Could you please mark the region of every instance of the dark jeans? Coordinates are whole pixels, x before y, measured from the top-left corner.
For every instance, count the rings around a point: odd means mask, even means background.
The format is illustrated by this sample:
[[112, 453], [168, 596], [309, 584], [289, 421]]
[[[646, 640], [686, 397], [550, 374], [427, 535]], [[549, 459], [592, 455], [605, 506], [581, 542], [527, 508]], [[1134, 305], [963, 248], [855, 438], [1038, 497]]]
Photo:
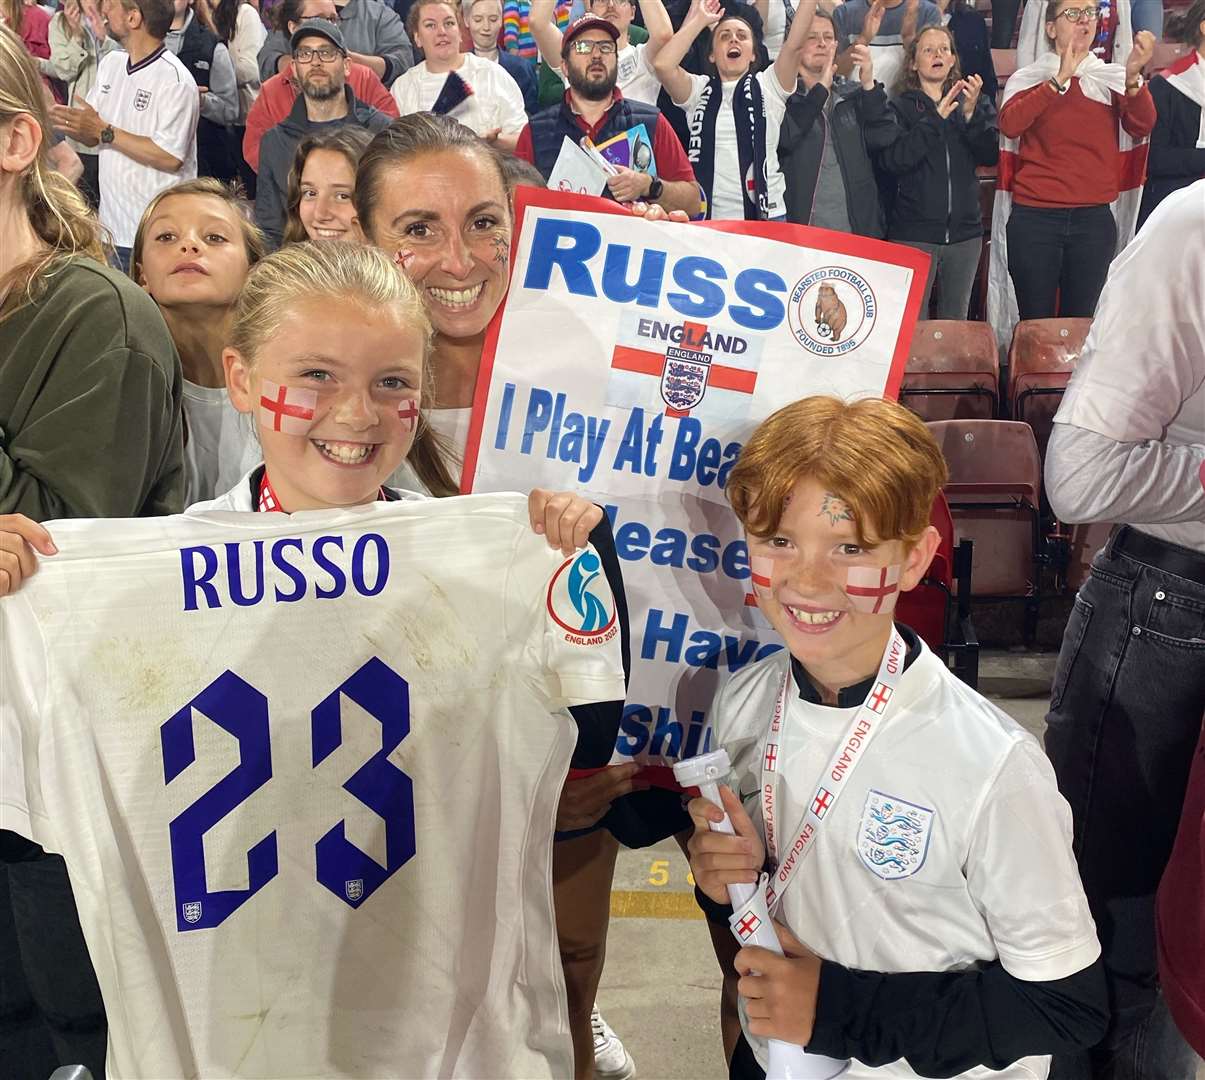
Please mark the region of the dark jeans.
[[1056, 667], [1044, 745], [1074, 819], [1074, 847], [1083, 884], [1100, 937], [1109, 988], [1112, 1019], [1105, 1041], [1079, 1066], [1059, 1058], [1052, 1076], [1124, 1080], [1192, 1080], [1196, 1058], [1172, 1026], [1158, 994], [1154, 911], [1155, 893], [1174, 842], [1205, 701], [1205, 556], [1122, 526], [1094, 560], [1091, 575], [1076, 598]]
[[991, 0], [992, 21], [991, 34], [991, 49], [1008, 49], [1012, 47], [1012, 42], [1018, 11], [1020, 7], [1020, 0]]
[[105, 1076], [107, 1029], [103, 1002], [84, 939], [63, 858], [47, 854], [15, 833], [0, 831], [0, 1074], [7, 1080], [44, 1080], [60, 1065], [85, 1065], [97, 1080]]
[[1008, 270], [1013, 283], [1021, 319], [1093, 316], [1115, 251], [1117, 238], [1116, 224], [1109, 205], [1065, 208], [1043, 208], [1024, 206], [1014, 202], [1007, 224]]

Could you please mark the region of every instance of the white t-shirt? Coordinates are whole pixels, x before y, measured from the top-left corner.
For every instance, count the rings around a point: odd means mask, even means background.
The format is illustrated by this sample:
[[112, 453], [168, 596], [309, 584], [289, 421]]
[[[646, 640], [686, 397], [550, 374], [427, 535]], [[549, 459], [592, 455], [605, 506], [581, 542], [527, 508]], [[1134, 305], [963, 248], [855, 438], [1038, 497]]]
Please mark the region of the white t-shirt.
[[[921, 653], [902, 675], [883, 726], [825, 819], [810, 855], [786, 888], [777, 916], [818, 955], [852, 969], [895, 972], [954, 970], [997, 959], [1018, 980], [1047, 981], [1067, 977], [1092, 964], [1101, 953], [1072, 853], [1070, 811], [1057, 790], [1054, 773], [1036, 741], [1016, 723], [960, 681], [922, 644]], [[733, 675], [718, 697], [714, 721], [717, 744], [726, 748], [733, 762], [732, 783], [761, 833], [760, 774], [769, 724], [790, 654], [781, 650]], [[856, 710], [819, 706], [800, 699], [792, 679], [779, 753], [779, 848], [789, 846], [831, 755], [844, 735]], [[919, 857], [913, 870], [900, 874], [889, 858], [895, 848], [870, 845], [865, 833], [885, 801], [906, 806], [923, 825], [908, 838], [909, 851]], [[968, 1077], [1046, 1077], [1050, 1059], [1033, 1056], [998, 1074], [982, 1067], [960, 1075]], [[843, 1079], [917, 1076], [902, 1060], [876, 1069], [854, 1061]], [[744, 1033], [764, 1068], [767, 1062], [766, 1041], [748, 1033]]]
[[[744, 219], [744, 206], [742, 194], [744, 179], [741, 174], [734, 112], [732, 104], [737, 81], [721, 83], [723, 98], [715, 124], [714, 165], [711, 198], [711, 218], [716, 219]], [[770, 218], [785, 215], [785, 181], [780, 170], [777, 149], [786, 103], [792, 91], [783, 90], [771, 66], [755, 75], [761, 87], [766, 119], [766, 168]], [[691, 129], [702, 122], [702, 96], [710, 81], [708, 75], [690, 74], [691, 90], [685, 102], [675, 102], [686, 112]]]
[[185, 380], [183, 384], [183, 406], [186, 428], [184, 452], [186, 505], [213, 498], [219, 493], [226, 491], [263, 459], [251, 418], [235, 409], [225, 388], [202, 387]]
[[[1055, 418], [1056, 423], [1075, 425], [1121, 443], [1161, 442], [1201, 448], [1205, 441], [1205, 182], [1200, 181], [1164, 199], [1129, 245], [1114, 259], [1087, 339]], [[1205, 551], [1205, 528], [1200, 520], [1165, 524], [1132, 523], [1134, 527], [1157, 538], [1199, 551]], [[1140, 487], [1150, 480], [1136, 475], [1125, 480]], [[1134, 307], [1140, 297], [1141, 312]]]
[[[551, 892], [551, 854], [556, 807], [576, 737], [567, 705], [622, 698], [624, 686], [614, 602], [603, 575], [591, 576], [592, 548], [566, 559], [530, 530], [526, 499], [507, 493], [293, 514], [207, 513], [153, 519], [49, 522], [60, 552], [0, 606], [0, 824], [64, 855], [109, 1017], [108, 1077], [565, 1077], [573, 1066]], [[581, 628], [599, 605], [613, 620], [598, 630]]]
[[769, 0], [766, 20], [764, 24], [763, 42], [771, 61], [775, 60], [781, 50], [786, 35], [786, 9], [783, 0]]
[[[456, 72], [474, 92], [447, 114], [481, 135], [498, 127], [504, 135], [517, 135], [528, 122], [521, 93], [516, 81], [497, 63], [467, 53], [462, 55], [462, 64]], [[425, 60], [406, 71], [394, 82], [391, 91], [401, 116], [431, 110], [447, 80], [448, 72], [430, 73]]]
[[160, 190], [197, 176], [196, 131], [199, 114], [199, 97], [195, 80], [174, 54], [163, 48], [131, 67], [126, 51], [107, 52], [99, 61], [96, 80], [86, 99], [104, 121], [123, 131], [150, 138], [158, 147], [184, 162], [177, 172], [166, 172], [138, 163], [112, 146], [100, 145], [98, 156], [101, 222], [110, 230], [115, 246], [132, 248], [138, 223], [147, 205]]

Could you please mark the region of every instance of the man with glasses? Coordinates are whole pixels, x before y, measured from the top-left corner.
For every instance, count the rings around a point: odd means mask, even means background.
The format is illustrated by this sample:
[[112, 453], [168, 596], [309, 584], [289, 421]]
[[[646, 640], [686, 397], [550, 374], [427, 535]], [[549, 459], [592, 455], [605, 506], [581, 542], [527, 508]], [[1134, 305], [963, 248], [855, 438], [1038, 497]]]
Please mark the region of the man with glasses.
[[[597, 17], [604, 19], [615, 27], [619, 35], [616, 41], [617, 68], [616, 85], [626, 99], [656, 106], [661, 87], [652, 66], [653, 57], [672, 36], [673, 28], [662, 4], [651, 5], [644, 11], [649, 40], [640, 44], [632, 43], [629, 33], [636, 11], [635, 0], [587, 0], [586, 10]], [[555, 22], [555, 9], [552, 0], [533, 0], [530, 16], [530, 27], [540, 49], [541, 59], [555, 72], [561, 72], [562, 35]]]
[[[563, 101], [536, 114], [520, 135], [515, 154], [535, 165], [548, 180], [566, 138], [578, 145], [585, 136], [596, 145], [642, 124], [651, 138], [656, 174], [621, 167], [607, 181], [607, 195], [623, 204], [638, 201], [657, 204], [667, 211], [682, 210], [694, 216], [700, 211], [700, 194], [692, 169], [674, 131], [655, 106], [629, 100], [616, 88], [619, 29], [610, 21], [595, 15], [584, 15], [568, 27], [563, 36], [561, 57], [568, 86]], [[534, 15], [537, 4], [548, 0], [537, 0], [532, 6]]]
[[265, 134], [261, 143], [255, 212], [256, 221], [273, 247], [280, 245], [286, 214], [286, 195], [288, 178], [297, 145], [303, 137], [350, 124], [361, 126], [375, 132], [387, 126], [392, 118], [360, 101], [346, 84], [350, 69], [348, 54], [338, 25], [323, 19], [308, 19], [302, 21], [291, 37], [292, 61], [301, 92], [288, 116]]

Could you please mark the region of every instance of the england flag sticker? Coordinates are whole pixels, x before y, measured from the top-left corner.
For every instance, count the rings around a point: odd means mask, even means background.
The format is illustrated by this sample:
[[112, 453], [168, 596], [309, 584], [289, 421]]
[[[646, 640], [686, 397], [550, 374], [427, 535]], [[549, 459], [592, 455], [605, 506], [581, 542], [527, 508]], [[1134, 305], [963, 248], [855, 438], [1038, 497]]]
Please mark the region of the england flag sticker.
[[260, 422], [265, 429], [299, 436], [306, 435], [314, 423], [318, 397], [317, 391], [302, 388], [282, 386], [267, 379], [262, 379], [259, 407]]

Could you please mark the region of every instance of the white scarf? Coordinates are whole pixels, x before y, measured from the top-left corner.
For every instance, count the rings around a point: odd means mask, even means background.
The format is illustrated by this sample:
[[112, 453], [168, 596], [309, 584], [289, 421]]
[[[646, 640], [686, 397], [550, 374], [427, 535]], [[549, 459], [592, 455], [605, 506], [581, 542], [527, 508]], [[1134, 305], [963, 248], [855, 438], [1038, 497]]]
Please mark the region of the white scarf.
[[[1188, 66], [1165, 76], [1170, 85], [1201, 108], [1199, 135], [1196, 145], [1198, 149], [1205, 148], [1205, 63], [1202, 63], [1199, 53], [1194, 51]], [[1179, 68], [1181, 64], [1177, 63], [1173, 68]]]

